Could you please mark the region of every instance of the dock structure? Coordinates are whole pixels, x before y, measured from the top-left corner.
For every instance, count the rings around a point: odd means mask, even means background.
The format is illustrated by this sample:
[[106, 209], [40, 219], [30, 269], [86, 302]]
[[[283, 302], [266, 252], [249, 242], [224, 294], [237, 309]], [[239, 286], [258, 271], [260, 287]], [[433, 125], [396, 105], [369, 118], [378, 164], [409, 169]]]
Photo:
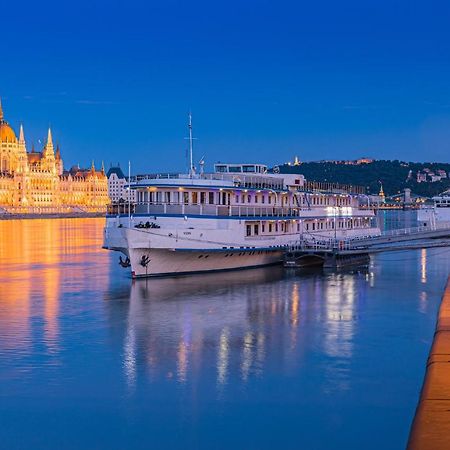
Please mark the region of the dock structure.
[[426, 373], [419, 402], [412, 425], [407, 448], [411, 450], [442, 450], [450, 448], [450, 277], [449, 277], [440, 307], [434, 340], [427, 363]]
[[326, 239], [308, 238], [293, 242], [286, 248], [284, 263], [284, 267], [302, 267], [321, 266], [325, 268], [337, 268], [350, 265], [359, 265], [369, 262], [371, 254], [392, 251], [399, 251], [425, 248], [450, 247], [450, 225], [446, 224], [438, 227], [420, 227], [392, 230], [385, 232], [378, 236], [348, 239]]

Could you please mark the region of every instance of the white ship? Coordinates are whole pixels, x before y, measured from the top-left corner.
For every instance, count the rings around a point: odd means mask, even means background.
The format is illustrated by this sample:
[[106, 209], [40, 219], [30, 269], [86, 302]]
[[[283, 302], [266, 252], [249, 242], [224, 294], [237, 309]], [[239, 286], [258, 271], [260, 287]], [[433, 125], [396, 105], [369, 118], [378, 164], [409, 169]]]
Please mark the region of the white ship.
[[192, 128], [190, 124], [190, 155], [191, 169], [188, 174], [147, 175], [136, 177], [129, 186], [137, 191], [137, 201], [135, 205], [120, 204], [112, 207], [107, 215], [104, 239], [104, 248], [121, 252], [120, 262], [123, 267], [130, 267], [133, 278], [248, 268], [282, 263], [285, 248], [294, 241], [360, 238], [381, 234], [372, 211], [359, 208], [361, 192], [348, 186], [306, 182], [302, 175], [280, 174], [269, 174], [265, 165], [257, 164], [216, 164], [214, 173], [196, 173], [192, 163]]
[[424, 206], [418, 210], [418, 222], [420, 226], [426, 226], [435, 229], [441, 226], [450, 226], [450, 189], [441, 194], [432, 198], [434, 204], [430, 206]]

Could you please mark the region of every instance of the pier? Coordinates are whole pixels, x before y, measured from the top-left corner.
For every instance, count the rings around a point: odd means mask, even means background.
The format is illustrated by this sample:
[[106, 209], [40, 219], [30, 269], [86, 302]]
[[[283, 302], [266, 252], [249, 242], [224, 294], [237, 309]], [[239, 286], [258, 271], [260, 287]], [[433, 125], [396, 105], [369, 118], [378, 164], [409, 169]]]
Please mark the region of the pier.
[[432, 228], [428, 227], [417, 227], [387, 231], [378, 236], [348, 239], [316, 239], [310, 238], [293, 242], [286, 248], [284, 263], [284, 267], [300, 267], [321, 266], [325, 268], [337, 268], [350, 265], [358, 265], [369, 262], [370, 255], [372, 254], [390, 251], [399, 251], [450, 246], [450, 224], [441, 224]]
[[427, 363], [426, 374], [419, 402], [411, 429], [407, 450], [438, 450], [450, 448], [450, 277], [449, 277], [440, 307], [434, 340]]

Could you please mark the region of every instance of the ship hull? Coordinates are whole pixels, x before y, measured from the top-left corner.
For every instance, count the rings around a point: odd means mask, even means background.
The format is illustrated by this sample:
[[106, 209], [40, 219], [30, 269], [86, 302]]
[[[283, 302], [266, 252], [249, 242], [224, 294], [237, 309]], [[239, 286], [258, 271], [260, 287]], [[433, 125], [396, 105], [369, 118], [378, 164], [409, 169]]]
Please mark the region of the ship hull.
[[418, 210], [417, 218], [419, 225], [424, 226], [431, 226], [435, 224], [446, 224], [446, 225], [450, 224], [450, 207], [441, 208], [431, 207], [425, 207]]
[[[132, 278], [166, 276], [243, 269], [259, 267], [282, 263], [285, 251], [290, 242], [297, 241], [302, 234], [296, 233], [285, 233], [279, 236], [244, 236], [245, 222], [238, 220], [191, 218], [173, 218], [159, 217], [151, 220], [158, 223], [158, 227], [150, 228], [137, 227], [131, 220], [131, 227], [127, 226], [127, 219], [123, 220], [112, 218], [108, 221], [104, 237], [104, 248], [124, 253], [125, 259], [121, 256], [120, 265], [131, 269]], [[374, 229], [358, 230], [358, 229], [340, 231], [337, 235], [341, 237], [356, 236], [361, 233], [370, 234], [380, 232]], [[320, 239], [330, 239], [334, 232], [329, 230], [316, 235]], [[314, 236], [311, 232], [310, 237]]]
[[134, 248], [128, 250], [131, 266], [131, 274], [133, 278], [169, 276], [208, 272], [222, 271], [244, 269], [259, 267], [277, 264], [281, 264], [283, 257], [283, 250], [279, 249], [270, 249], [260, 250], [256, 249], [248, 250], [215, 250], [211, 249], [199, 250], [183, 250]]

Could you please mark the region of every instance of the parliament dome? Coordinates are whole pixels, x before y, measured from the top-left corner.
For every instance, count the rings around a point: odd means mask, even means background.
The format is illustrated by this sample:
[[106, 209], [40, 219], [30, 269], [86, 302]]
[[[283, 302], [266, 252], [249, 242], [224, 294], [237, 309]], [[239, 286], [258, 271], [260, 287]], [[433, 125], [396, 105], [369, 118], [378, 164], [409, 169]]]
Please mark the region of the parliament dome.
[[13, 130], [9, 125], [4, 119], [3, 111], [2, 109], [1, 98], [0, 100], [0, 142], [10, 142], [12, 143], [17, 141], [16, 136]]
[[14, 143], [17, 141], [16, 136], [13, 130], [6, 121], [4, 121], [0, 119], [0, 142], [9, 142]]

